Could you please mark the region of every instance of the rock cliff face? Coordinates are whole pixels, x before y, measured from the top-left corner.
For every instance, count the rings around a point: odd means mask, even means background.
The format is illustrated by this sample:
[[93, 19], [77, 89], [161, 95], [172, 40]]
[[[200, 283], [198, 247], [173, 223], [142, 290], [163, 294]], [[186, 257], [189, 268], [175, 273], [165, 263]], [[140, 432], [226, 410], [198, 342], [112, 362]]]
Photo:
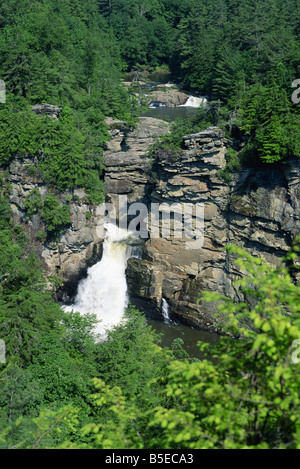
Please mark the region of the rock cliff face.
[[[171, 234], [169, 238], [153, 238], [149, 227], [149, 238], [144, 245], [143, 259], [129, 259], [127, 270], [127, 277], [131, 301], [146, 311], [160, 315], [162, 298], [168, 301], [172, 317], [188, 324], [217, 331], [212, 314], [215, 305], [203, 303], [198, 304], [197, 299], [200, 292], [206, 290], [219, 292], [235, 299], [239, 299], [239, 292], [235, 290], [233, 283], [241, 274], [234, 265], [231, 258], [223, 248], [229, 244], [235, 244], [245, 248], [252, 254], [264, 258], [273, 265], [277, 265], [295, 237], [300, 233], [300, 168], [299, 161], [295, 160], [271, 169], [244, 169], [233, 175], [233, 179], [230, 187], [221, 180], [219, 173], [226, 163], [227, 142], [223, 132], [217, 128], [210, 128], [205, 131], [184, 137], [182, 150], [177, 154], [167, 151], [158, 153], [149, 177], [149, 167], [139, 166], [140, 170], [145, 171], [143, 178], [137, 179], [139, 161], [132, 160], [126, 153], [121, 155], [122, 172], [118, 176], [117, 190], [111, 185], [112, 166], [107, 168], [107, 188], [111, 197], [122, 192], [122, 184], [135, 184], [134, 173], [139, 190], [132, 195], [130, 202], [146, 200], [150, 211], [151, 203], [180, 204], [178, 206], [204, 204], [204, 243], [202, 247], [195, 249], [188, 246], [185, 238], [177, 239]], [[117, 152], [113, 158], [117, 158]]]
[[[46, 274], [50, 277], [55, 277], [60, 281], [56, 293], [58, 299], [66, 301], [75, 295], [79, 280], [85, 275], [87, 268], [100, 260], [102, 255], [103, 232], [101, 228], [103, 221], [103, 215], [100, 208], [89, 204], [86, 193], [81, 189], [75, 190], [71, 193], [55, 193], [60, 203], [69, 204], [71, 211], [71, 222], [64, 230], [57, 241], [49, 242], [41, 236], [45, 229], [42, 217], [37, 213], [28, 218], [25, 206], [28, 196], [37, 188], [44, 202], [46, 194], [53, 193], [53, 189], [49, 188], [36, 173], [36, 163], [34, 159], [26, 157], [14, 160], [10, 165], [7, 179], [10, 184], [10, 199], [14, 222], [23, 226], [32, 246], [42, 261]], [[124, 122], [110, 119], [106, 122], [112, 135], [112, 139], [107, 145], [105, 156], [107, 166], [105, 182], [107, 191], [112, 202], [117, 203], [117, 194], [128, 194], [129, 200], [141, 199], [146, 195], [147, 174], [151, 167], [151, 163], [146, 154], [147, 149], [154, 139], [168, 132], [169, 125], [155, 119], [142, 119], [136, 129], [127, 128]], [[33, 106], [33, 111], [57, 119], [61, 111], [58, 107], [46, 104]]]
[[57, 277], [62, 283], [57, 292], [59, 299], [70, 297], [75, 293], [79, 279], [83, 276], [88, 266], [97, 261], [101, 256], [102, 240], [99, 236], [101, 219], [96, 208], [88, 204], [86, 195], [83, 190], [75, 190], [73, 194], [55, 194], [61, 203], [70, 203], [71, 215], [71, 223], [64, 231], [57, 242], [48, 242], [41, 236], [40, 240], [36, 237], [38, 233], [42, 234], [46, 229], [40, 214], [35, 214], [29, 218], [26, 212], [25, 203], [29, 195], [33, 190], [38, 189], [43, 201], [50, 190], [40, 178], [32, 175], [35, 164], [34, 160], [27, 158], [15, 159], [10, 166], [8, 180], [11, 186], [10, 199], [14, 222], [23, 226], [31, 244], [41, 260], [44, 266], [46, 274], [50, 277]]
[[[161, 120], [142, 117], [136, 129], [128, 129], [122, 121], [106, 120], [112, 136], [104, 155], [106, 164], [105, 183], [108, 201], [114, 204], [117, 210], [119, 195], [128, 196], [128, 204], [143, 202], [149, 210], [149, 237], [144, 240], [142, 259], [133, 258], [128, 261], [127, 279], [131, 302], [150, 314], [161, 316], [162, 298], [166, 299], [170, 307], [170, 316], [189, 325], [217, 331], [213, 317], [214, 305], [197, 303], [198, 294], [203, 290], [216, 291], [235, 299], [240, 295], [233, 285], [234, 280], [241, 275], [224, 249], [227, 244], [235, 244], [245, 248], [254, 255], [262, 257], [276, 266], [300, 231], [300, 160], [293, 160], [269, 169], [244, 169], [233, 175], [232, 181], [229, 186], [220, 178], [219, 171], [225, 166], [228, 143], [222, 131], [215, 126], [197, 134], [184, 137], [182, 150], [177, 153], [162, 151], [157, 154], [154, 160], [148, 157], [147, 150], [156, 138], [169, 132], [169, 125]], [[23, 225], [49, 276], [56, 276], [63, 282], [57, 289], [57, 298], [66, 300], [75, 294], [78, 282], [88, 267], [100, 259], [102, 254], [101, 215], [99, 208], [89, 205], [84, 190], [77, 190], [72, 194], [56, 194], [62, 202], [71, 204], [71, 223], [61, 235], [57, 243], [51, 243], [42, 239], [38, 242], [36, 235], [45, 229], [42, 218], [38, 215], [27, 218], [24, 204], [31, 191], [38, 188], [43, 200], [50, 189], [34, 173], [35, 162], [30, 157], [13, 161], [10, 167], [9, 181], [11, 186], [10, 199], [15, 222]], [[179, 211], [186, 206], [204, 205], [204, 244], [195, 248], [187, 244], [187, 239], [175, 237], [172, 229], [169, 237], [153, 236], [153, 230], [161, 225], [161, 221], [151, 225], [151, 204], [176, 204]], [[59, 115], [60, 109], [44, 108], [35, 111]]]
[[149, 184], [149, 176], [152, 165], [152, 161], [147, 155], [147, 151], [157, 138], [169, 132], [169, 124], [161, 120], [148, 117], [140, 118], [136, 129], [127, 129], [123, 122], [107, 119], [112, 139], [107, 145], [107, 149], [104, 154], [106, 168], [105, 173], [105, 188], [110, 200], [117, 208], [118, 204], [118, 195], [122, 194], [126, 194], [130, 203], [137, 201], [144, 201], [148, 194]]

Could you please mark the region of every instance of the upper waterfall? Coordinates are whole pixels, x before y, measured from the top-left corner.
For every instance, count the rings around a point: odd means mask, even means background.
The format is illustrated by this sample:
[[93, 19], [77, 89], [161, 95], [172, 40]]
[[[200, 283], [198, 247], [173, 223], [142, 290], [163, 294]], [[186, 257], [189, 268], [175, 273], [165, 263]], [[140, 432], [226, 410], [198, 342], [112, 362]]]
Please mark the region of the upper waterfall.
[[184, 104], [179, 107], [190, 107], [199, 108], [203, 106], [207, 103], [207, 99], [204, 97], [198, 97], [190, 96], [187, 100], [185, 104]]

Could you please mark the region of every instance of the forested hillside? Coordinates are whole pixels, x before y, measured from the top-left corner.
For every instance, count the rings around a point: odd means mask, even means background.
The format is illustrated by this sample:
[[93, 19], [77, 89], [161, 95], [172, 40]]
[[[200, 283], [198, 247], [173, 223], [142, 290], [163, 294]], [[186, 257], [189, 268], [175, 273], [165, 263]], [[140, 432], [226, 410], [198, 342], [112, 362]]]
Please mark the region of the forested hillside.
[[[32, 146], [37, 140], [33, 129], [30, 142], [23, 142], [19, 134], [23, 119], [27, 122], [28, 116], [17, 111], [29, 104], [47, 102], [72, 109], [67, 125], [43, 139], [55, 143], [56, 134], [68, 141], [67, 151], [74, 153], [78, 172], [77, 185], [87, 185], [92, 195], [99, 186], [100, 171], [99, 155], [103, 144], [107, 137], [103, 116], [117, 117], [131, 122], [136, 113], [135, 102], [120, 84], [121, 74], [134, 68], [168, 66], [172, 73], [172, 79], [180, 83], [182, 87], [207, 96], [213, 102], [220, 100], [218, 111], [232, 130], [248, 136], [245, 159], [252, 159], [257, 153], [264, 162], [273, 162], [292, 155], [299, 155], [299, 112], [296, 104], [291, 101], [292, 82], [299, 78], [299, 25], [300, 7], [297, 1], [266, 0], [238, 2], [234, 0], [196, 0], [180, 2], [176, 0], [121, 0], [59, 1], [49, 0], [17, 3], [10, 0], [0, 6], [1, 35], [0, 40], [0, 62], [1, 78], [6, 82], [8, 106], [0, 112], [18, 113], [17, 126], [12, 126], [7, 116], [1, 116], [1, 122], [12, 135], [0, 153], [1, 161], [5, 162], [21, 149], [18, 144], [30, 143], [30, 152], [38, 152]], [[62, 153], [58, 158], [58, 173], [62, 170], [64, 158]], [[88, 182], [84, 170], [92, 170], [93, 177]], [[75, 183], [66, 176], [65, 187], [70, 187]], [[37, 148], [45, 146], [45, 142], [37, 141]], [[67, 134], [69, 130], [74, 135], [71, 140]], [[214, 114], [210, 120], [217, 120]]]
[[[104, 123], [104, 116], [116, 117], [131, 121], [134, 114], [134, 104], [120, 83], [120, 74], [122, 70], [122, 61], [118, 45], [113, 33], [106, 21], [98, 12], [97, 2], [46, 1], [22, 2], [9, 1], [2, 4], [0, 8], [1, 27], [0, 46], [0, 62], [1, 78], [5, 81], [7, 106], [1, 106], [1, 130], [6, 136], [5, 140], [1, 140], [0, 159], [2, 165], [6, 165], [18, 154], [29, 154], [38, 158], [40, 171], [44, 174], [46, 181], [55, 185], [60, 189], [72, 188], [77, 186], [86, 188], [92, 202], [100, 202], [103, 198], [101, 175], [102, 169], [101, 156], [103, 144], [108, 138], [107, 129]], [[59, 122], [51, 122], [34, 117], [30, 106], [37, 103], [51, 103], [63, 108]], [[72, 154], [72, 165], [69, 163]]]
[[[10, 184], [7, 180], [10, 162], [28, 155], [35, 161], [34, 171], [50, 189], [43, 203], [38, 192], [32, 192], [26, 203], [27, 217], [39, 210], [48, 228], [47, 236], [54, 242], [57, 231], [70, 222], [69, 204], [59, 205], [57, 194], [84, 187], [91, 207], [104, 201], [103, 150], [109, 138], [105, 117], [123, 120], [130, 127], [135, 126], [140, 111], [136, 94], [123, 84], [127, 73], [162, 69], [171, 71], [170, 79], [183, 89], [208, 98], [208, 105], [192, 121], [176, 123], [171, 134], [158, 143], [166, 148], [180, 146], [182, 134], [211, 125], [223, 126], [231, 146], [228, 155], [228, 171], [243, 164], [271, 166], [279, 161], [300, 156], [300, 104], [292, 100], [292, 82], [300, 78], [300, 4], [298, 0], [62, 0], [7, 0], [0, 5], [0, 78], [6, 85], [6, 103], [0, 103], [0, 338], [5, 342], [6, 362], [0, 364], [0, 444], [2, 448], [115, 448], [119, 449], [278, 448], [300, 448], [299, 363], [291, 360], [292, 344], [299, 339], [300, 291], [289, 268], [299, 253], [296, 243], [284, 261], [288, 267], [273, 267], [237, 248], [229, 247], [246, 276], [238, 284], [250, 302], [235, 304], [227, 298], [204, 294], [206, 301], [220, 301], [220, 314], [228, 317], [229, 337], [222, 338], [216, 347], [200, 346], [202, 353], [209, 356], [201, 361], [187, 355], [179, 339], [169, 348], [160, 348], [160, 337], [147, 326], [143, 315], [131, 307], [127, 312], [127, 322], [109, 332], [106, 342], [98, 343], [94, 335], [95, 317], [63, 312], [50, 293], [52, 278], [47, 280], [34, 250], [21, 227], [13, 223], [9, 200]], [[34, 114], [32, 105], [47, 103], [62, 108], [58, 120]], [[238, 319], [248, 326], [241, 329]]]

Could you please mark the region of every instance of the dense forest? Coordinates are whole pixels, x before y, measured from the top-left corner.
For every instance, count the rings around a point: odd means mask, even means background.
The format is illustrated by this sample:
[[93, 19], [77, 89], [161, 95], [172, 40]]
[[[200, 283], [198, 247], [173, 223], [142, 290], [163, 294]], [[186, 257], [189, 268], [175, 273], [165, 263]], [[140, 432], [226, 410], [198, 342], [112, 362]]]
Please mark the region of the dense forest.
[[[160, 347], [160, 337], [146, 323], [144, 316], [132, 307], [128, 307], [126, 322], [110, 331], [105, 342], [99, 343], [94, 333], [95, 316], [63, 312], [53, 298], [40, 263], [21, 226], [14, 225], [9, 202], [10, 187], [5, 175], [10, 163], [17, 157], [28, 155], [36, 159], [36, 170], [53, 192], [42, 205], [38, 195], [33, 193], [27, 207], [29, 213], [40, 208], [50, 236], [69, 221], [69, 206], [60, 204], [54, 194], [84, 187], [92, 205], [104, 201], [102, 150], [109, 138], [105, 117], [118, 118], [134, 128], [139, 114], [138, 99], [122, 82], [128, 73], [162, 69], [170, 71], [172, 80], [183, 89], [208, 98], [209, 105], [190, 121], [174, 123], [173, 132], [158, 145], [174, 147], [180, 145], [182, 135], [209, 125], [222, 125], [232, 143], [225, 175], [242, 164], [273, 166], [279, 161], [300, 156], [300, 104], [292, 100], [293, 81], [300, 78], [300, 2], [295, 0], [80, 0], [7, 0], [0, 5], [0, 77], [6, 84], [6, 104], [0, 104], [0, 337], [5, 343], [7, 362], [0, 364], [0, 448], [34, 448], [177, 449], [300, 448], [300, 379], [298, 354], [292, 363], [293, 344], [300, 339], [300, 291], [288, 267], [273, 267], [233, 246], [228, 247], [246, 273], [239, 286], [256, 303], [239, 303], [211, 294], [202, 294], [205, 301], [220, 300], [220, 314], [228, 316], [228, 336], [222, 337], [217, 345], [198, 344], [204, 360], [189, 357], [178, 338], [169, 349]], [[48, 102], [62, 109], [59, 119], [55, 120], [33, 114], [32, 105]], [[299, 253], [296, 244], [284, 261], [289, 266]], [[240, 326], [246, 317], [248, 328]]]

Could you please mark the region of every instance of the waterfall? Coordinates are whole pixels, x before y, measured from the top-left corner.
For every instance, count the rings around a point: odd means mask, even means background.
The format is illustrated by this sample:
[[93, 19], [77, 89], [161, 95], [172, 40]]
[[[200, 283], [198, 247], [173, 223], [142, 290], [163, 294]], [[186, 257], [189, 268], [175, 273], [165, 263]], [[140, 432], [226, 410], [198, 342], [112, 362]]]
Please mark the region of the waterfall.
[[103, 249], [103, 255], [101, 261], [88, 269], [87, 278], [83, 279], [79, 284], [77, 293], [73, 306], [63, 306], [64, 311], [77, 311], [82, 314], [91, 313], [96, 314], [98, 320], [100, 321], [95, 332], [103, 336], [106, 330], [118, 324], [122, 321], [125, 310], [128, 304], [127, 285], [125, 273], [128, 258], [131, 257], [131, 253], [133, 248], [130, 244], [135, 238], [131, 232], [121, 229], [112, 224], [105, 224], [106, 232]]
[[169, 313], [169, 306], [167, 302], [163, 297], [162, 299], [162, 311], [163, 317], [165, 322], [169, 323], [170, 322]]
[[208, 100], [204, 97], [198, 97], [190, 96], [187, 100], [185, 104], [181, 105], [180, 107], [188, 107], [199, 108], [206, 105], [207, 101]]

